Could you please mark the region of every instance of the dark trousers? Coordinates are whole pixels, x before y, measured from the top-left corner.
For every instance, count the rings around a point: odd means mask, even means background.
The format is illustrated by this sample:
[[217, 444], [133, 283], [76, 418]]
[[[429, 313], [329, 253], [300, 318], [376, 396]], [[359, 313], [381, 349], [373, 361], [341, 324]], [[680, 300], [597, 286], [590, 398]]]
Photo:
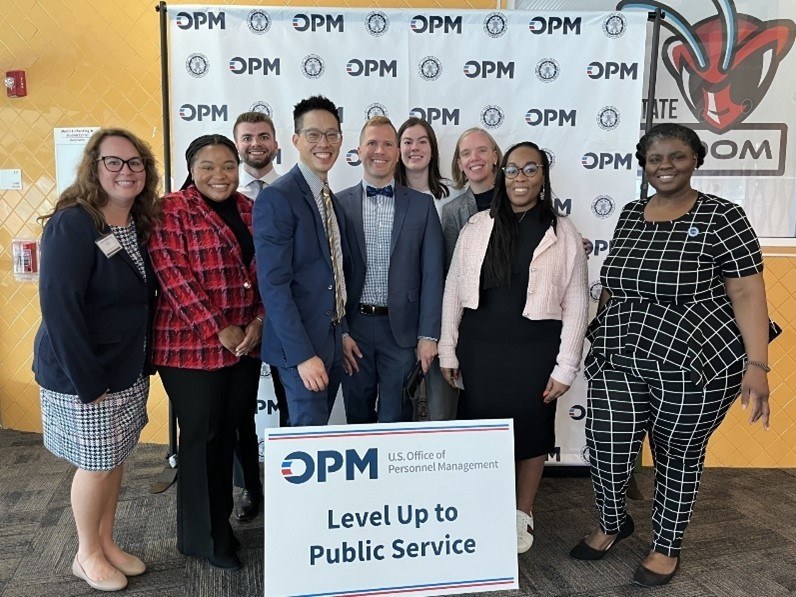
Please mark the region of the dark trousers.
[[[234, 458], [233, 478], [235, 487], [246, 489], [255, 496], [261, 496], [262, 492], [259, 470], [259, 441], [255, 421], [257, 409], [257, 395], [247, 407], [246, 413], [237, 431]], [[282, 384], [276, 367], [270, 367], [271, 377], [278, 406], [281, 427], [289, 426], [289, 417], [284, 387]], [[268, 367], [262, 363], [261, 367]]]
[[343, 392], [347, 421], [352, 424], [383, 422], [404, 422], [412, 420], [412, 404], [403, 397], [403, 387], [406, 379], [417, 360], [414, 347], [403, 348], [395, 342], [387, 315], [364, 315], [356, 312], [349, 320], [349, 333], [358, 345], [364, 358], [358, 359], [359, 371], [343, 378]]
[[179, 427], [179, 462], [177, 490], [177, 548], [183, 554], [203, 557], [220, 556], [234, 552], [237, 542], [232, 532], [229, 519], [233, 506], [231, 486], [235, 432], [248, 411], [248, 406], [256, 397], [259, 380], [260, 362], [247, 356], [237, 364], [213, 371], [160, 367], [159, 372], [165, 389], [173, 405]]
[[342, 361], [342, 333], [340, 325], [329, 324], [327, 337], [318, 343], [320, 347], [318, 356], [324, 363], [329, 380], [329, 384], [325, 390], [318, 392], [311, 391], [305, 387], [296, 367], [278, 367], [278, 374], [285, 390], [286, 400], [288, 406], [290, 425], [295, 427], [327, 424], [333, 407], [343, 374]]
[[586, 425], [586, 436], [593, 484], [602, 530], [609, 534], [617, 533], [625, 517], [625, 494], [644, 436], [648, 433], [654, 462], [655, 482], [653, 500], [653, 550], [671, 557], [679, 555], [683, 534], [690, 520], [701, 477], [708, 441], [738, 395], [745, 365], [740, 359], [702, 387], [691, 380], [689, 371], [663, 369], [658, 361], [614, 354], [609, 361], [589, 356], [586, 371], [589, 382]]

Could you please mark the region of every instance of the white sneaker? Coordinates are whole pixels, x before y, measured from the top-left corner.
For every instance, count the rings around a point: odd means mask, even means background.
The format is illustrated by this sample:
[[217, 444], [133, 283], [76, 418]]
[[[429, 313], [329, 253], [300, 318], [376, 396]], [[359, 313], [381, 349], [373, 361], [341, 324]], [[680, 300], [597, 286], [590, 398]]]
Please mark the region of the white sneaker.
[[533, 531], [534, 529], [534, 525], [533, 516], [524, 512], [517, 510], [516, 517], [517, 549], [518, 555], [527, 552], [532, 546], [534, 539]]

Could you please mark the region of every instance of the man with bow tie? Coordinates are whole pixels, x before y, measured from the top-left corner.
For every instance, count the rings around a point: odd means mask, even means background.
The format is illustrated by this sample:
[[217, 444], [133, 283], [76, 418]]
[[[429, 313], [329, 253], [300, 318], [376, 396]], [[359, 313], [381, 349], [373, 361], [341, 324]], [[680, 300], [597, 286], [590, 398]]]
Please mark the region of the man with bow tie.
[[338, 195], [346, 223], [346, 232], [350, 255], [346, 262], [347, 301], [346, 310], [347, 332], [343, 336], [344, 370], [343, 391], [348, 423], [396, 422], [412, 420], [412, 406], [403, 396], [404, 382], [417, 360], [425, 373], [436, 355], [441, 322], [444, 246], [439, 220], [429, 195], [395, 184], [394, 173], [399, 157], [397, 132], [390, 120], [382, 115], [369, 120], [362, 129], [358, 151], [364, 170], [363, 181]]

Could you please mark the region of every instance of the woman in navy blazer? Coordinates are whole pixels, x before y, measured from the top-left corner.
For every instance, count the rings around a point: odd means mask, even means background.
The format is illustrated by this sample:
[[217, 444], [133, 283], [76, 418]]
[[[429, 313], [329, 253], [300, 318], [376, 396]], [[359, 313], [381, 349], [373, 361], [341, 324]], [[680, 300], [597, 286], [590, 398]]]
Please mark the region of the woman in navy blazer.
[[47, 220], [41, 242], [40, 302], [43, 320], [35, 339], [33, 368], [40, 390], [45, 447], [77, 466], [70, 495], [80, 545], [72, 566], [73, 573], [97, 590], [122, 590], [127, 584], [127, 577], [144, 573], [145, 565], [139, 558], [123, 551], [113, 540], [113, 527], [124, 461], [138, 441], [147, 419], [146, 403], [149, 387], [149, 325], [156, 285], [145, 247], [153, 220], [157, 219], [158, 178], [155, 159], [147, 144], [123, 129], [101, 129], [90, 138], [80, 164], [76, 182], [62, 193], [53, 212], [41, 219]]

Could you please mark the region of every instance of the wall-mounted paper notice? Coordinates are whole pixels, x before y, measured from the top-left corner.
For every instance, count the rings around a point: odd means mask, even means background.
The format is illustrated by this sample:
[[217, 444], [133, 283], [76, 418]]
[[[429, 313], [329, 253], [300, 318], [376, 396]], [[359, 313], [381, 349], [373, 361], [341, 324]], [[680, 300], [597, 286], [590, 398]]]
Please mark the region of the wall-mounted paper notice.
[[84, 148], [92, 134], [100, 127], [74, 127], [72, 128], [54, 128], [54, 135], [57, 191], [58, 195], [76, 180], [76, 171], [83, 153]]
[[18, 190], [22, 189], [22, 184], [21, 169], [0, 169], [0, 190]]

